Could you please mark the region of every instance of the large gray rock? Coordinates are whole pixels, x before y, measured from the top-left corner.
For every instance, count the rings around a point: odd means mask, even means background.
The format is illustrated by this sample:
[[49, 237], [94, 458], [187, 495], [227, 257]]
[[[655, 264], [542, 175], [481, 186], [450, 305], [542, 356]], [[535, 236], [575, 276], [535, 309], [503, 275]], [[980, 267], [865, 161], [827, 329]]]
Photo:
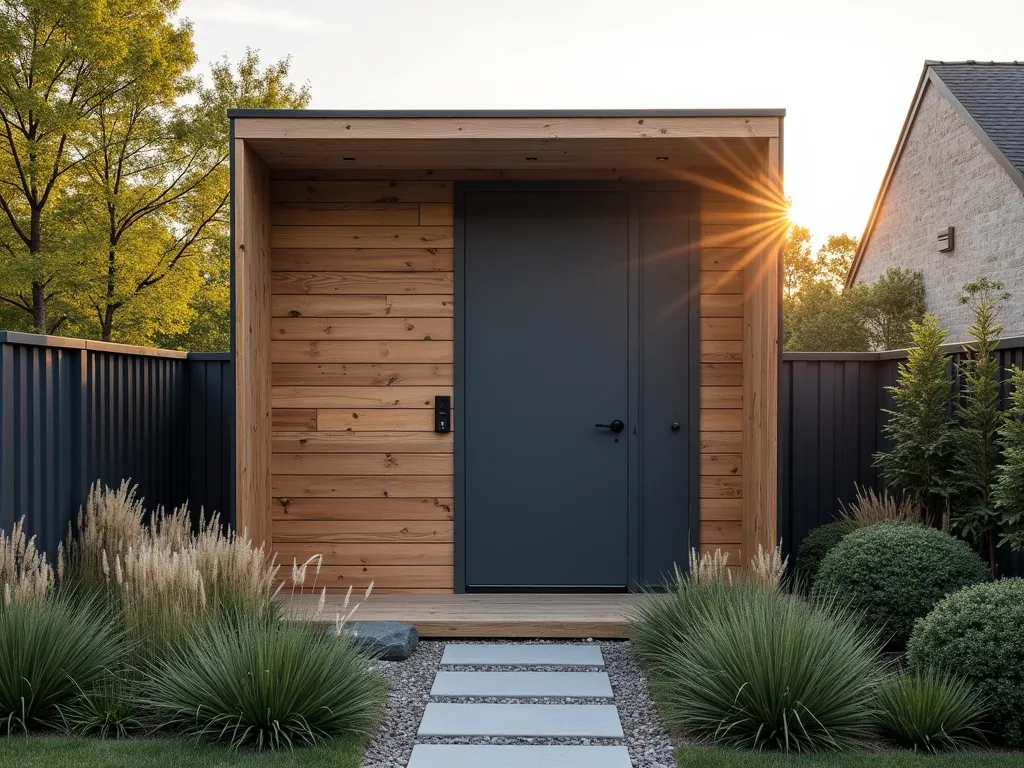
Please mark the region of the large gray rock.
[[401, 661], [407, 659], [414, 651], [418, 644], [418, 633], [414, 626], [402, 622], [390, 621], [357, 621], [346, 625], [344, 629], [345, 634], [351, 637], [359, 647], [377, 658], [390, 661]]

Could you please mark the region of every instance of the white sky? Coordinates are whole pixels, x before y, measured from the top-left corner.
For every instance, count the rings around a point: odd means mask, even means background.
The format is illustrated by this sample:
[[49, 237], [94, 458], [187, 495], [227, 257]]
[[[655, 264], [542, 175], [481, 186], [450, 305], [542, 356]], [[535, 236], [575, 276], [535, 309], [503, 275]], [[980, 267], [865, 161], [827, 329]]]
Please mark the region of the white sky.
[[861, 233], [910, 102], [924, 59], [1024, 60], [1024, 0], [627, 0], [182, 0], [182, 14], [194, 20], [197, 51], [203, 64], [227, 54], [236, 61], [248, 46], [260, 49], [265, 62], [292, 54], [294, 80], [311, 84], [315, 109], [704, 108], [786, 107], [785, 144], [786, 191], [793, 201], [793, 218], [811, 229], [818, 243], [833, 232]]

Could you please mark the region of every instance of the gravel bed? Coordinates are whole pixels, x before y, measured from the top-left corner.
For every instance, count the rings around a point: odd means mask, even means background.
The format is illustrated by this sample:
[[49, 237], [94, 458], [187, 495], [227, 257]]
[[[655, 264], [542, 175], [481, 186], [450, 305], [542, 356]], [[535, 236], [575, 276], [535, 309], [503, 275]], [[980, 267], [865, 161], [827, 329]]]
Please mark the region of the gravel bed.
[[415, 736], [427, 704], [430, 700], [429, 693], [446, 643], [442, 641], [422, 640], [411, 657], [403, 662], [376, 662], [376, 668], [391, 685], [381, 724], [375, 737], [365, 751], [362, 764], [363, 768], [405, 768], [410, 758]]
[[[431, 698], [429, 694], [445, 646], [450, 642], [490, 642], [538, 644], [590, 644], [576, 641], [545, 640], [519, 641], [486, 641], [478, 640], [434, 641], [421, 641], [416, 652], [406, 662], [377, 662], [378, 671], [392, 684], [380, 729], [364, 755], [362, 768], [406, 768], [416, 737], [416, 732], [428, 702], [543, 703], [606, 704], [613, 700], [584, 698], [564, 699], [459, 698], [443, 697]], [[634, 658], [629, 641], [601, 641], [601, 646], [611, 684], [633, 766], [637, 768], [670, 768], [674, 765], [672, 744], [656, 713], [645, 678]], [[597, 746], [622, 744], [624, 740], [608, 739], [478, 738], [429, 738], [418, 741], [427, 744], [508, 744]], [[444, 669], [463, 671], [507, 671], [527, 669], [537, 671], [603, 671], [596, 667], [530, 667], [445, 665]]]

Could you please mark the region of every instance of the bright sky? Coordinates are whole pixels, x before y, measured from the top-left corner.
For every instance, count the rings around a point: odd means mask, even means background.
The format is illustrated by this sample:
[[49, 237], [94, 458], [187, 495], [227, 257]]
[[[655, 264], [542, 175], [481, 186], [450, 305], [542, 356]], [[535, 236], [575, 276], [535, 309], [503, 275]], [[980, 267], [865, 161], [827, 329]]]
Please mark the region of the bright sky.
[[294, 80], [312, 85], [312, 107], [327, 109], [785, 108], [785, 189], [793, 202], [793, 218], [811, 229], [818, 243], [831, 233], [861, 234], [917, 83], [924, 59], [1024, 60], [1024, 3], [1019, 0], [806, 0], [802, 2], [742, 0], [182, 0], [182, 13], [194, 20], [198, 55], [204, 64], [225, 54], [236, 61], [248, 46], [260, 49], [265, 62], [292, 55]]

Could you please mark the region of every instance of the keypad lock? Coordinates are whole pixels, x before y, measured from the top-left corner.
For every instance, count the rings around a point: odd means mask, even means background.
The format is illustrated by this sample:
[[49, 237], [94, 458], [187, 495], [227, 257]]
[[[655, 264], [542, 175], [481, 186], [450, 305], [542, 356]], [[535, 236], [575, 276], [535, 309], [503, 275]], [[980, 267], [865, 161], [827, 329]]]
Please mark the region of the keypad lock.
[[434, 431], [437, 433], [449, 433], [451, 430], [451, 396], [436, 396], [434, 404], [434, 414], [435, 418]]

